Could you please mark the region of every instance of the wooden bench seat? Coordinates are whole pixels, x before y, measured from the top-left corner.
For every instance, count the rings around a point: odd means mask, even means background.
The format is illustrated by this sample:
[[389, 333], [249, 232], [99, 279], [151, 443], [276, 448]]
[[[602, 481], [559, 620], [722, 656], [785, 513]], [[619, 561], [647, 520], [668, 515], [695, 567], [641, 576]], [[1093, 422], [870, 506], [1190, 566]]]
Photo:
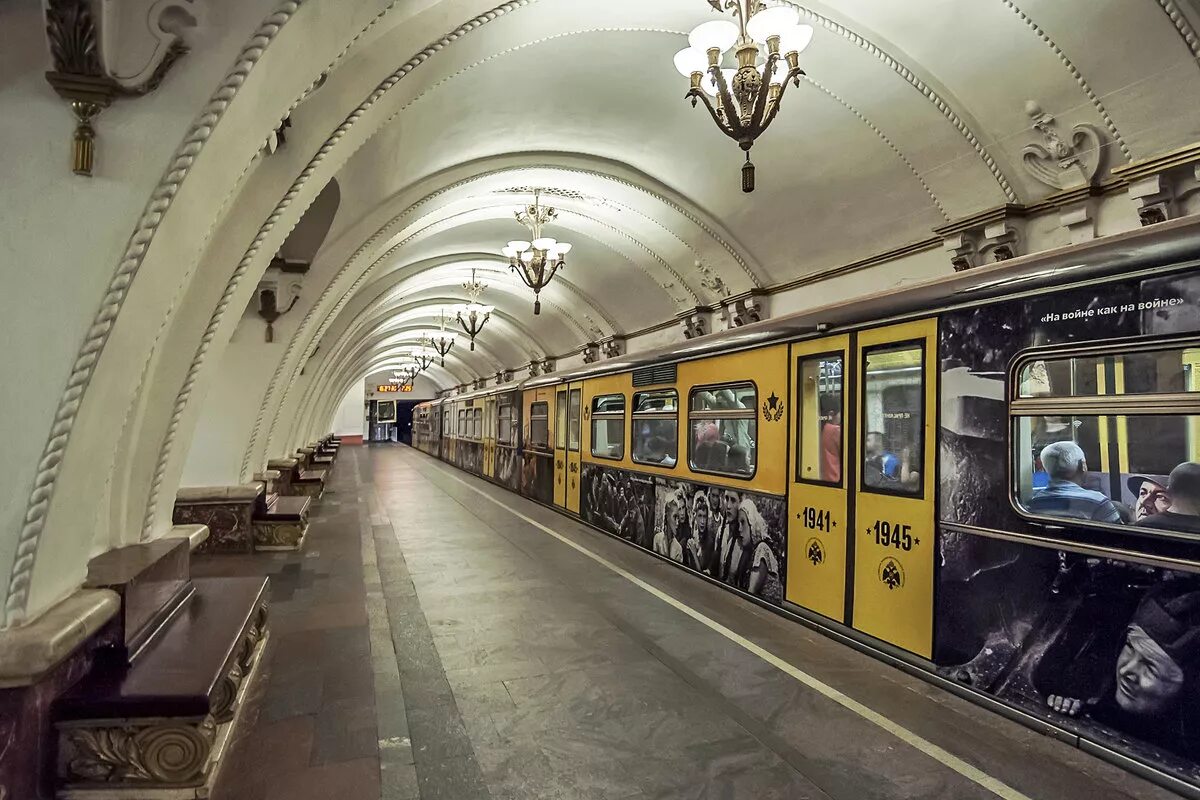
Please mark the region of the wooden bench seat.
[[194, 578], [192, 595], [135, 656], [132, 662], [96, 668], [55, 704], [54, 715], [59, 745], [58, 775], [61, 786], [91, 788], [99, 784], [109, 789], [124, 787], [173, 788], [206, 785], [211, 764], [219, 758], [242, 696], [241, 688], [257, 662], [267, 630], [267, 578]]

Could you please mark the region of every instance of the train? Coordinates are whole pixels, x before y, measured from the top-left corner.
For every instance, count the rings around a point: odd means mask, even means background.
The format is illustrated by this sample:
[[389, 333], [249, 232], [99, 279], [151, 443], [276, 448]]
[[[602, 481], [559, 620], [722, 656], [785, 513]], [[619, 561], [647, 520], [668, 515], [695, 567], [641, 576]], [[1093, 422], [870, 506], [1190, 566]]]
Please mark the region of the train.
[[825, 305], [670, 346], [419, 404], [414, 411], [414, 447], [762, 603], [898, 659], [1032, 724], [1054, 727], [1174, 787], [1200, 785], [1200, 291], [1200, 239], [1192, 222], [1165, 225], [963, 272], [856, 300]]

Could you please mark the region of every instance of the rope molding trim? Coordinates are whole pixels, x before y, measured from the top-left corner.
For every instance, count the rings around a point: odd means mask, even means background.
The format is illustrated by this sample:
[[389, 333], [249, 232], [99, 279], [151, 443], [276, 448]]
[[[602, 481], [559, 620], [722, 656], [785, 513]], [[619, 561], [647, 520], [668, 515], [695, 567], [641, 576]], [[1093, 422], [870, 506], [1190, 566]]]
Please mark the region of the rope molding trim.
[[5, 605], [5, 628], [19, 624], [25, 619], [30, 585], [37, 552], [62, 461], [83, 396], [93, 375], [93, 371], [147, 250], [179, 187], [188, 175], [195, 160], [247, 77], [282, 28], [300, 8], [304, 0], [288, 0], [279, 5], [261, 24], [192, 125], [163, 177], [153, 192], [110, 282], [104, 298], [73, 364], [64, 392], [58, 403], [48, 439], [38, 464], [33, 487], [27, 503], [10, 577]]
[[[196, 382], [199, 364], [204, 360], [216, 332], [220, 319], [231, 300], [232, 292], [229, 283], [218, 302], [214, 314], [202, 335], [201, 341], [188, 372], [177, 396], [156, 464], [142, 524], [140, 540], [145, 541], [152, 535], [161, 488], [169, 462], [169, 457], [178, 431], [179, 421]], [[370, 20], [335, 57], [321, 74], [326, 75], [341, 62], [357, 42], [393, 9], [401, 0], [393, 0]], [[322, 78], [317, 78], [289, 107], [288, 115], [306, 99], [321, 82]], [[155, 350], [177, 303], [173, 302], [165, 318], [160, 334], [155, 340]], [[259, 158], [257, 153], [242, 173], [242, 178]], [[232, 198], [232, 194], [223, 201], [221, 208], [223, 213]], [[213, 232], [211, 228], [204, 240], [206, 246]], [[182, 283], [176, 294], [183, 292], [185, 287]], [[149, 358], [153, 359], [153, 348]], [[233, 290], [238, 285], [235, 280]]]

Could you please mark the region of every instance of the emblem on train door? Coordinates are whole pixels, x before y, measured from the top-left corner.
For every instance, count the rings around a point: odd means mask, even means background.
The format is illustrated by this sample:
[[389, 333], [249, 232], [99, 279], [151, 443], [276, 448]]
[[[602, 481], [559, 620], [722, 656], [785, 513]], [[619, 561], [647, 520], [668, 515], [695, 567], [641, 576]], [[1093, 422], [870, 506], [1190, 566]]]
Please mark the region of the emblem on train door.
[[824, 562], [825, 558], [823, 547], [819, 539], [814, 537], [807, 542], [805, 555], [808, 560], [815, 566], [819, 565]]
[[878, 571], [878, 576], [881, 581], [888, 586], [889, 590], [903, 587], [905, 579], [903, 568], [897, 560], [891, 557], [887, 557], [880, 563]]
[[773, 392], [763, 404], [762, 408], [765, 421], [771, 422], [780, 421], [784, 412], [784, 402]]

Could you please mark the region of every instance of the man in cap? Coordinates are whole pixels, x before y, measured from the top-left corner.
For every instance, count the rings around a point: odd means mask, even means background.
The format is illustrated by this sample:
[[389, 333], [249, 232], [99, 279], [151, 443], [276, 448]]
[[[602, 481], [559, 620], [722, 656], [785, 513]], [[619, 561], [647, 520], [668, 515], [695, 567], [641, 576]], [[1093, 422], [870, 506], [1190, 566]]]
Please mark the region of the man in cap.
[[1164, 511], [1137, 521], [1138, 526], [1168, 530], [1200, 533], [1200, 464], [1185, 461], [1173, 469], [1168, 480], [1167, 490], [1170, 500], [1170, 506]]
[[1166, 511], [1171, 503], [1166, 488], [1166, 481], [1157, 477], [1146, 475], [1133, 475], [1127, 478], [1127, 486], [1134, 499], [1134, 506], [1135, 522], [1139, 524], [1143, 519]]
[[1066, 440], [1049, 444], [1040, 452], [1040, 459], [1050, 481], [1046, 487], [1035, 491], [1027, 507], [1031, 512], [1060, 517], [1066, 517], [1099, 522], [1120, 523], [1120, 515], [1112, 500], [1100, 492], [1083, 488], [1082, 483], [1087, 473], [1085, 455], [1081, 447], [1073, 441]]

